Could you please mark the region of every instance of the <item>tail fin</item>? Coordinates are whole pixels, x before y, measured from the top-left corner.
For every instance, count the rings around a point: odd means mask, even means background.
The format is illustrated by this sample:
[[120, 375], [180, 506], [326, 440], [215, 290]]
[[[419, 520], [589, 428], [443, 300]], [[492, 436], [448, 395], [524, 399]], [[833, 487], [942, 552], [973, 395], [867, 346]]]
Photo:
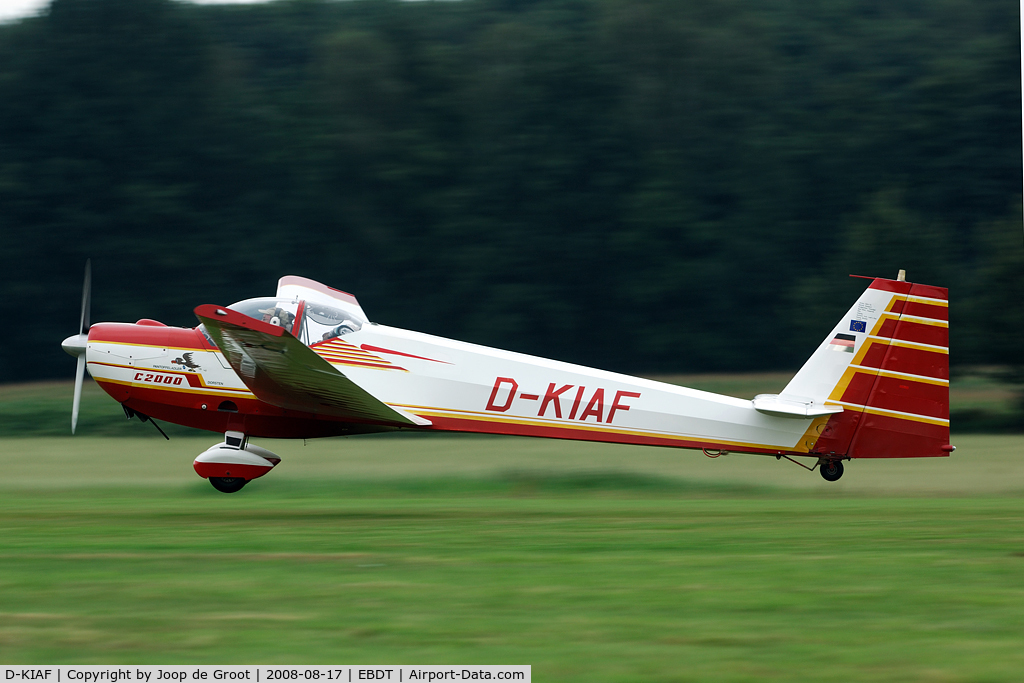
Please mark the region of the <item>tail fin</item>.
[[808, 401], [844, 409], [817, 427], [819, 433], [811, 451], [817, 454], [877, 458], [947, 456], [953, 449], [949, 444], [948, 290], [944, 288], [877, 278], [872, 283], [786, 387], [779, 398]]

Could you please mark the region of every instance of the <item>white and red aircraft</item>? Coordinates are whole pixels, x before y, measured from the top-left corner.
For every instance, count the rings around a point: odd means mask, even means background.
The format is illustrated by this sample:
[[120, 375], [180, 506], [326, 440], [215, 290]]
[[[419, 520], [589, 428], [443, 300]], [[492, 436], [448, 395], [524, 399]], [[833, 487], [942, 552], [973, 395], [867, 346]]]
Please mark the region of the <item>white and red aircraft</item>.
[[201, 305], [194, 310], [201, 324], [193, 329], [170, 327], [154, 320], [88, 325], [90, 277], [87, 269], [80, 333], [65, 340], [62, 348], [79, 359], [71, 431], [76, 425], [84, 370], [133, 417], [154, 418], [224, 434], [224, 440], [201, 454], [194, 462], [195, 471], [220, 491], [233, 492], [275, 467], [281, 458], [249, 442], [249, 437], [306, 438], [397, 430], [452, 431], [531, 436], [698, 449], [709, 455], [733, 453], [813, 457], [825, 480], [839, 480], [849, 459], [948, 456], [956, 447], [949, 445], [947, 289], [903, 281], [875, 278], [781, 393], [745, 400], [370, 323], [354, 296], [300, 276], [281, 277], [275, 296], [245, 300], [229, 306]]

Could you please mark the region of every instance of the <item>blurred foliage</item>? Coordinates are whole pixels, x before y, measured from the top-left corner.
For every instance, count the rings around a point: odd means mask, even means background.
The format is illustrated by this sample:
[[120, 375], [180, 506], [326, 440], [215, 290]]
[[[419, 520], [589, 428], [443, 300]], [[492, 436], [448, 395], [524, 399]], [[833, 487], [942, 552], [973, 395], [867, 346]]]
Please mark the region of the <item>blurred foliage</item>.
[[6, 246], [0, 288], [18, 323], [0, 342], [0, 381], [70, 376], [75, 363], [60, 352], [59, 340], [77, 331], [83, 261], [94, 258], [93, 320], [160, 319], [170, 324], [193, 325], [192, 307], [271, 293], [282, 274], [300, 274], [355, 293], [374, 321], [622, 371], [677, 372], [789, 368], [799, 365], [864, 286], [847, 273], [892, 277], [903, 267], [911, 280], [951, 287], [953, 363], [1021, 365], [1024, 256], [1021, 214], [1020, 38], [1015, 5], [967, 0], [779, 3], [766, 1], [566, 0], [539, 3], [484, 0], [450, 3], [284, 1], [252, 6], [196, 6], [163, 0], [55, 0], [46, 14], [0, 27], [0, 231]]

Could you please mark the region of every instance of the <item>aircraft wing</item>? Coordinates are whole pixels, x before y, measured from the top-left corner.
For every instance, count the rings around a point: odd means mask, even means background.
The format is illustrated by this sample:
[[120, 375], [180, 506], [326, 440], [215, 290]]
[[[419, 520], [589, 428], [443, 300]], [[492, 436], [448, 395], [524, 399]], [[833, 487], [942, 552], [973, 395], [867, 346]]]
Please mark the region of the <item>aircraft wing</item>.
[[260, 400], [282, 408], [340, 418], [350, 421], [401, 426], [427, 426], [432, 422], [385, 404], [360, 387], [281, 327], [254, 319], [233, 310], [213, 305], [202, 305], [193, 310], [238, 376]]

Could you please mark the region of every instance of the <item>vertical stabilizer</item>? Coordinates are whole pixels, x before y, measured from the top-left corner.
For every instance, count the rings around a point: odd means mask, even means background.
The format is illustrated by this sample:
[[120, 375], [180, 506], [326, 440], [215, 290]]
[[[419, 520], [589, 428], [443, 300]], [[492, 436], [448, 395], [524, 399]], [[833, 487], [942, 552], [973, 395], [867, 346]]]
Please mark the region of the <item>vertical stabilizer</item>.
[[876, 278], [780, 395], [844, 408], [819, 427], [814, 453], [852, 457], [917, 457], [949, 455], [949, 439], [948, 291], [944, 288]]

